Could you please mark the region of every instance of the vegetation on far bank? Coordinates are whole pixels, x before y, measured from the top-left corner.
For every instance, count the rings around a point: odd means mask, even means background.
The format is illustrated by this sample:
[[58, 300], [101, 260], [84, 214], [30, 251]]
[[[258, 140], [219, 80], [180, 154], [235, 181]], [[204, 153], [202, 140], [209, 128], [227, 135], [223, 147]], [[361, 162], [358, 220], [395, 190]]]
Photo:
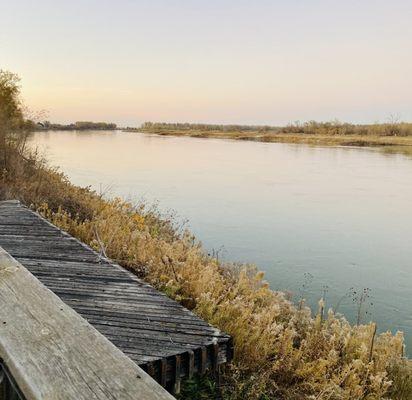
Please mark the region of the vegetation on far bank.
[[34, 126], [33, 130], [74, 130], [78, 131], [89, 130], [113, 130], [117, 129], [117, 125], [114, 123], [101, 122], [83, 121], [78, 121], [74, 123], [66, 124], [51, 123], [50, 121], [44, 121], [32, 125]]
[[338, 121], [324, 122], [311, 121], [303, 123], [295, 123], [284, 127], [262, 126], [225, 125], [192, 124], [186, 123], [160, 123], [146, 122], [139, 128], [127, 128], [132, 130], [162, 135], [228, 139], [268, 142], [299, 143], [325, 145], [360, 146], [412, 146], [412, 123], [399, 122], [393, 119], [389, 122], [378, 124], [358, 124], [342, 123]]
[[324, 302], [320, 299], [318, 312], [313, 316], [303, 300], [296, 306], [283, 293], [271, 290], [260, 272], [253, 265], [224, 263], [207, 254], [193, 235], [177, 226], [174, 220], [145, 205], [133, 205], [119, 199], [107, 200], [90, 189], [74, 186], [63, 174], [47, 165], [34, 150], [27, 148], [25, 138], [26, 130], [19, 95], [18, 80], [14, 75], [0, 72], [0, 199], [16, 198], [38, 210], [52, 222], [113, 259], [190, 309], [209, 322], [233, 336], [235, 347], [235, 360], [223, 370], [223, 385], [219, 390], [213, 384], [191, 383], [184, 388], [186, 399], [212, 399], [218, 396], [226, 400], [257, 399], [261, 400], [274, 399], [296, 400], [307, 399], [331, 400], [354, 399], [410, 399], [412, 392], [412, 374], [408, 361], [404, 357], [403, 334], [377, 333], [375, 323], [351, 325], [341, 316], [325, 308]]

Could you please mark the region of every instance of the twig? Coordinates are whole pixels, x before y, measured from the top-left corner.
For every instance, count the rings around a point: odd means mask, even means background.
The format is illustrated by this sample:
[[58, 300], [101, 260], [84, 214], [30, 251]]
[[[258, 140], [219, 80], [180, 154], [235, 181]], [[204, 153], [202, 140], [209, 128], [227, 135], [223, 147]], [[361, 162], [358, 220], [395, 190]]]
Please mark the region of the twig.
[[93, 226], [93, 230], [100, 248], [100, 253], [99, 255], [101, 259], [102, 257], [102, 256], [107, 259], [108, 258], [106, 252], [104, 244], [100, 238], [100, 237], [97, 230], [95, 226]]
[[377, 330], [377, 324], [375, 323], [372, 324], [374, 325], [373, 332], [370, 346], [369, 357], [369, 362], [373, 361], [372, 360], [373, 350], [374, 346], [374, 342]]

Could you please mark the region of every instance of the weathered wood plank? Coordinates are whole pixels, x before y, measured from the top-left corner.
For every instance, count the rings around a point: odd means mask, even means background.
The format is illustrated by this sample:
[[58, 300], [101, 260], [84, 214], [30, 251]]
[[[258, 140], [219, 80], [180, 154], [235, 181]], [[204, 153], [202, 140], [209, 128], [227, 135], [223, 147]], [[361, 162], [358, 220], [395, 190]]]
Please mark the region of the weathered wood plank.
[[97, 306], [104, 305], [109, 306], [114, 309], [123, 309], [135, 311], [144, 310], [144, 309], [156, 311], [169, 315], [175, 312], [183, 315], [187, 315], [190, 319], [192, 316], [188, 310], [180, 309], [171, 309], [166, 307], [162, 304], [157, 304], [145, 303], [141, 304], [136, 301], [132, 301], [120, 299], [116, 299], [115, 297], [101, 297], [85, 293], [81, 294], [72, 294], [62, 291], [56, 290], [56, 293], [59, 292], [59, 296], [63, 299], [71, 302], [74, 304], [75, 302]]
[[178, 394], [180, 393], [180, 389], [181, 375], [182, 374], [181, 369], [181, 356], [176, 354], [175, 359], [174, 379], [175, 384], [173, 389], [174, 393]]
[[150, 315], [162, 317], [170, 317], [171, 318], [178, 315], [181, 323], [185, 323], [185, 321], [195, 322], [196, 320], [189, 315], [180, 313], [179, 314], [175, 314], [168, 312], [162, 308], [147, 307], [144, 305], [139, 306], [135, 304], [129, 304], [128, 306], [120, 303], [112, 302], [98, 302], [91, 299], [72, 299], [67, 297], [63, 300], [72, 307], [80, 310], [85, 308], [85, 307], [89, 309], [104, 310], [115, 312], [121, 315], [127, 314], [128, 315], [147, 313]]
[[156, 383], [133, 362], [86, 321], [37, 280], [29, 271], [0, 248], [0, 307], [2, 311], [0, 319], [0, 356], [4, 361], [27, 400], [49, 400], [132, 399], [150, 400], [157, 399], [168, 400], [173, 398]]
[[166, 332], [176, 335], [190, 335], [189, 338], [194, 335], [208, 338], [215, 333], [204, 328], [192, 327], [181, 327], [180, 324], [163, 322], [158, 322], [145, 319], [135, 320], [130, 322], [119, 319], [102, 318], [99, 316], [93, 316], [89, 315], [84, 318], [93, 324], [110, 326], [115, 328], [119, 328], [123, 327], [122, 331], [129, 329], [132, 331], [136, 330], [141, 331]]
[[193, 376], [194, 372], [194, 353], [193, 351], [189, 351], [188, 354], [188, 376], [190, 380]]
[[[208, 329], [210, 325], [208, 325], [202, 321], [179, 315], [165, 315], [161, 313], [155, 313], [148, 310], [143, 310], [136, 313], [125, 310], [114, 310], [110, 307], [90, 306], [83, 304], [73, 304], [72, 307], [81, 314], [87, 316], [100, 316], [105, 319], [110, 320], [110, 317], [116, 318], [117, 317], [125, 322], [136, 320], [137, 321], [142, 319], [148, 322], [163, 322], [168, 321], [172, 324], [176, 324], [183, 326], [204, 328]], [[220, 333], [219, 336], [228, 337], [224, 334]]]
[[[112, 317], [111, 316], [103, 315], [100, 313], [87, 312], [81, 313], [87, 320], [91, 321], [102, 322], [116, 326], [124, 326], [139, 329], [143, 327], [152, 330], [165, 330], [173, 332], [176, 332], [206, 335], [212, 335], [216, 333], [215, 329], [207, 326], [191, 325], [190, 323], [186, 323], [184, 327], [182, 325], [179, 321], [171, 320], [168, 318], [156, 318], [156, 316], [151, 319], [143, 316], [137, 315], [133, 319], [129, 319], [116, 315]], [[216, 336], [222, 337], [226, 337], [218, 331]]]
[[94, 321], [93, 324], [99, 331], [112, 338], [122, 338], [126, 341], [133, 341], [139, 338], [149, 341], [153, 340], [160, 343], [163, 342], [167, 343], [179, 344], [183, 346], [202, 346], [211, 343], [207, 335], [203, 335], [183, 334], [179, 332], [175, 333], [170, 331], [165, 330], [161, 331], [141, 329], [130, 329], [122, 327], [122, 328]]
[[[40, 231], [32, 227], [19, 227], [7, 225], [0, 225], [0, 236], [10, 236], [26, 237], [26, 238], [34, 236], [41, 237], [48, 236], [57, 237], [59, 236], [54, 229], [43, 227]], [[60, 236], [64, 236], [61, 233]]]

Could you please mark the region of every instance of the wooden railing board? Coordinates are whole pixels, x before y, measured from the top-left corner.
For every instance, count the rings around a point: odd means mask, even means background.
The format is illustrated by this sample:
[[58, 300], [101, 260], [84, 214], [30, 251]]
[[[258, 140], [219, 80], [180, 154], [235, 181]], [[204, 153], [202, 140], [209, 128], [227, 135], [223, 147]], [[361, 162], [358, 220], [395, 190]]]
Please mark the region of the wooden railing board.
[[0, 356], [27, 400], [130, 400], [134, 399], [145, 400], [170, 400], [174, 398], [168, 393], [130, 359], [85, 320], [42, 284], [22, 265], [0, 248]]

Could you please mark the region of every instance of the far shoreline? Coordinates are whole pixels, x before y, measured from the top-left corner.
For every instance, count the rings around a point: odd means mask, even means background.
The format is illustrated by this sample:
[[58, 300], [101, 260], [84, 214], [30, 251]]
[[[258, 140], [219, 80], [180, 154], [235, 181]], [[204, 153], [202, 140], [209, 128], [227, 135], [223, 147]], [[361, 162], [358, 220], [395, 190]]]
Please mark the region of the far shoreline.
[[374, 147], [392, 149], [398, 148], [402, 152], [412, 153], [412, 136], [388, 136], [366, 135], [335, 135], [313, 134], [274, 133], [273, 132], [265, 133], [260, 132], [220, 131], [184, 130], [164, 130], [139, 128], [133, 129], [128, 129], [122, 130], [125, 132], [138, 132], [163, 136], [189, 137], [196, 138], [227, 139], [271, 143], [284, 143], [329, 146], [362, 147]]

